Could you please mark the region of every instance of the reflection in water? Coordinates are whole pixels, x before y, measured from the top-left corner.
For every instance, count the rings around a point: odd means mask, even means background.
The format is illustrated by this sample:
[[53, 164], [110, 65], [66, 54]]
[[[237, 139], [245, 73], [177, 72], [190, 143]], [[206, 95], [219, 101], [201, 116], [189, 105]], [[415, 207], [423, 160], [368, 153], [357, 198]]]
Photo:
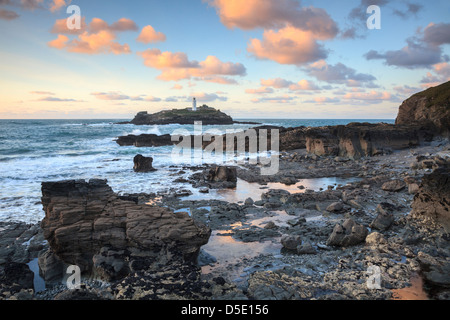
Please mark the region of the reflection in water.
[[413, 274], [411, 278], [411, 286], [400, 289], [396, 289], [392, 290], [393, 293], [392, 300], [429, 300], [429, 299], [423, 287], [423, 279], [417, 274]]
[[[307, 190], [319, 191], [322, 189], [327, 189], [329, 185], [335, 187], [339, 185], [344, 185], [348, 183], [359, 181], [359, 178], [347, 178], [330, 177], [326, 178], [320, 178], [302, 179], [295, 184], [290, 185], [286, 185], [282, 183], [272, 182], [263, 186], [258, 183], [251, 183], [241, 179], [237, 179], [237, 184], [235, 189], [226, 189], [210, 190], [210, 192], [206, 194], [201, 193], [196, 190], [192, 190], [194, 194], [181, 198], [184, 200], [205, 200], [216, 199], [236, 203], [240, 201], [244, 201], [249, 197], [256, 201], [261, 199], [261, 195], [269, 189], [281, 189], [286, 190], [293, 194], [296, 193], [303, 193]], [[298, 188], [302, 186], [305, 188]]]

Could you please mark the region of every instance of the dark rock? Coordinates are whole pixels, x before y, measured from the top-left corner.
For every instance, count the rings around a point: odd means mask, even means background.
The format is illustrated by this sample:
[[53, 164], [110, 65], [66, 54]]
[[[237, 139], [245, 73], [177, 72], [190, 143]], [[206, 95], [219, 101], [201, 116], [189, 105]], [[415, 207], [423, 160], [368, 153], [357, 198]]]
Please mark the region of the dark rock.
[[157, 170], [152, 167], [153, 158], [151, 157], [146, 157], [140, 154], [139, 154], [134, 157], [134, 165], [133, 170], [136, 172], [149, 172]]
[[288, 235], [283, 235], [280, 241], [283, 247], [289, 250], [297, 250], [297, 247], [301, 245], [302, 243], [301, 237], [300, 236]]
[[211, 188], [235, 188], [236, 186], [237, 180], [236, 167], [222, 166], [215, 166], [209, 169], [208, 169], [204, 180], [208, 183]]
[[[45, 237], [48, 241], [51, 249], [63, 262], [79, 266], [82, 271], [92, 273], [97, 266], [99, 272], [109, 278], [120, 277], [128, 267], [128, 262], [138, 258], [145, 258], [151, 261], [163, 260], [169, 262], [173, 259], [182, 259], [186, 261], [195, 261], [200, 247], [208, 241], [211, 231], [208, 227], [196, 222], [185, 213], [175, 213], [166, 208], [136, 204], [132, 202], [121, 200], [107, 184], [105, 180], [99, 180], [91, 179], [88, 183], [83, 180], [74, 180], [42, 183], [42, 201], [45, 213], [45, 217], [41, 224]], [[121, 267], [120, 262], [126, 263]]]
[[329, 237], [327, 241], [327, 246], [334, 246], [345, 247], [355, 245], [360, 243], [364, 241], [369, 231], [363, 226], [358, 224], [351, 219], [346, 219], [343, 224], [337, 224], [334, 228], [332, 233]]
[[116, 139], [116, 143], [122, 146], [150, 147], [155, 147], [172, 145], [176, 142], [172, 142], [170, 134], [161, 135], [159, 136], [155, 134], [142, 134], [137, 136], [135, 135], [120, 136]]

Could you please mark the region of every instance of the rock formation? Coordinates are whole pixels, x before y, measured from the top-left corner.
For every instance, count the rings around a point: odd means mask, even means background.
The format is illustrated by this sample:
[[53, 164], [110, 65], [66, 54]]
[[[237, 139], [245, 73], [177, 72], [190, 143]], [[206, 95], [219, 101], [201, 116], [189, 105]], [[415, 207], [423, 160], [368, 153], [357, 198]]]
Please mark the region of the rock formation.
[[411, 216], [420, 220], [430, 227], [443, 227], [446, 233], [450, 233], [450, 165], [445, 165], [436, 169], [430, 174], [424, 176], [411, 206], [412, 207]]
[[139, 154], [134, 157], [134, 166], [133, 168], [135, 172], [149, 172], [157, 170], [152, 167], [153, 159], [152, 157], [145, 157], [140, 154]]
[[359, 123], [351, 123], [346, 125], [311, 128], [305, 129], [306, 145], [307, 152], [320, 156], [336, 156], [347, 157], [356, 159], [367, 156], [379, 155], [389, 153], [393, 151], [417, 146], [424, 141], [430, 141], [434, 135], [427, 127], [417, 126], [381, 124]]
[[445, 136], [450, 136], [450, 81], [415, 94], [403, 102], [399, 109], [395, 124], [399, 125], [417, 123], [424, 125], [429, 124], [433, 125], [439, 133]]
[[331, 246], [335, 246], [344, 247], [355, 245], [364, 241], [365, 241], [368, 231], [364, 226], [358, 224], [351, 219], [346, 219], [343, 224], [337, 224], [334, 228], [332, 233], [327, 241], [327, 245]]
[[143, 205], [121, 199], [107, 184], [105, 180], [92, 179], [87, 182], [83, 180], [74, 180], [42, 183], [42, 202], [45, 213], [45, 217], [41, 224], [45, 237], [48, 241], [51, 249], [64, 263], [77, 265], [84, 271], [96, 274], [108, 279], [120, 278], [131, 270], [139, 270], [155, 262], [169, 263], [174, 260], [193, 261], [197, 258], [200, 247], [208, 242], [211, 231], [208, 227], [196, 222], [186, 213], [181, 212], [175, 213], [166, 208]]

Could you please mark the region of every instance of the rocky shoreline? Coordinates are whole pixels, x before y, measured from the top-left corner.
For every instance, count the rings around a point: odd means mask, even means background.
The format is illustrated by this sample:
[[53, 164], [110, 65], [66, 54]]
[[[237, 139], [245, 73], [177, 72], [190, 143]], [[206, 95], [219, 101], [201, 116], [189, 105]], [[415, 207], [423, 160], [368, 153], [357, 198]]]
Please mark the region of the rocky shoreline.
[[[111, 189], [106, 180], [95, 179], [42, 182], [42, 201], [45, 217], [39, 225], [0, 222], [0, 300], [316, 300], [450, 299], [450, 145], [444, 124], [448, 119], [448, 86], [450, 82], [414, 96], [401, 105], [396, 125], [355, 123], [344, 126], [313, 128], [279, 128], [280, 137], [279, 170], [275, 175], [261, 175], [261, 166], [245, 162], [234, 166], [200, 165], [171, 166], [168, 177], [179, 187], [157, 192], [121, 195]], [[120, 137], [117, 144], [143, 146], [164, 145], [169, 138], [150, 135], [143, 137]], [[153, 158], [136, 155], [129, 169], [153, 175]], [[70, 287], [74, 270], [81, 273], [76, 289]], [[427, 108], [434, 102], [439, 103], [433, 111], [442, 113], [426, 117]], [[408, 110], [414, 110], [414, 120], [410, 125], [404, 118]]]
[[[448, 204], [450, 146], [446, 140], [435, 140], [430, 145], [359, 160], [302, 154], [302, 150], [281, 153], [280, 158], [280, 171], [276, 176], [263, 177], [251, 166], [240, 166], [233, 172], [212, 170], [211, 166], [174, 168], [174, 176], [186, 177], [184, 184], [202, 188], [204, 192], [212, 192], [214, 185], [196, 185], [200, 180], [198, 173], [203, 171], [207, 181], [228, 180], [244, 181], [265, 188], [272, 183], [286, 187], [294, 184], [297, 190], [278, 188], [261, 189], [261, 197], [237, 202], [207, 199], [189, 200], [189, 195], [168, 190], [167, 193], [118, 196], [102, 180], [43, 183], [43, 204], [47, 214], [41, 226], [9, 223], [1, 224], [1, 280], [0, 298], [8, 299], [240, 299], [393, 299], [419, 275], [423, 282], [422, 289], [430, 299], [448, 299], [450, 282], [450, 254], [448, 222]], [[346, 177], [350, 175], [359, 179], [344, 185], [330, 185], [318, 190], [302, 187], [302, 179], [336, 176]], [[81, 289], [69, 291], [62, 280], [65, 268], [71, 264], [82, 265], [84, 283]], [[35, 292], [33, 274], [27, 264], [34, 259], [39, 259], [40, 273], [48, 287], [45, 291]], [[368, 289], [368, 266], [379, 266], [381, 271], [381, 289]], [[174, 219], [167, 232], [162, 230], [161, 214], [193, 225], [194, 229], [178, 228]], [[194, 253], [194, 258], [186, 259], [180, 250]], [[149, 230], [159, 230], [162, 234], [148, 237]], [[141, 210], [155, 212], [150, 214], [135, 214]], [[426, 208], [437, 208], [431, 214]], [[441, 207], [430, 206], [429, 201]], [[149, 215], [159, 218], [148, 220]]]

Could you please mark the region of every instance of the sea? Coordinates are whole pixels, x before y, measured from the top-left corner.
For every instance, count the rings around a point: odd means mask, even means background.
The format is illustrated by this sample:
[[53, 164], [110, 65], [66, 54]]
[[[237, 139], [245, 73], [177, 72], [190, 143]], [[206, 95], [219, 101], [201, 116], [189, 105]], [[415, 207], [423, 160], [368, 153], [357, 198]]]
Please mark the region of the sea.
[[[113, 190], [119, 194], [140, 193], [162, 193], [187, 186], [173, 181], [180, 176], [173, 175], [184, 164], [172, 157], [173, 146], [142, 148], [131, 146], [120, 147], [114, 140], [119, 136], [134, 134], [172, 134], [181, 128], [194, 134], [194, 126], [177, 124], [140, 126], [129, 124], [116, 124], [125, 120], [118, 119], [110, 120], [96, 119], [94, 120], [0, 120], [0, 221], [19, 221], [29, 223], [39, 223], [44, 217], [41, 201], [41, 183], [47, 181], [56, 181], [74, 179], [106, 179]], [[394, 123], [392, 119], [278, 119], [235, 119], [241, 121], [286, 127], [309, 126], [344, 125], [351, 122]], [[133, 172], [133, 157], [138, 154], [153, 157], [154, 172], [140, 174]], [[212, 130], [224, 133], [228, 130], [241, 131], [256, 125], [246, 124], [234, 124], [230, 125], [203, 126], [202, 131]], [[216, 194], [212, 193], [208, 196], [213, 198]], [[187, 160], [186, 165], [192, 164]]]

